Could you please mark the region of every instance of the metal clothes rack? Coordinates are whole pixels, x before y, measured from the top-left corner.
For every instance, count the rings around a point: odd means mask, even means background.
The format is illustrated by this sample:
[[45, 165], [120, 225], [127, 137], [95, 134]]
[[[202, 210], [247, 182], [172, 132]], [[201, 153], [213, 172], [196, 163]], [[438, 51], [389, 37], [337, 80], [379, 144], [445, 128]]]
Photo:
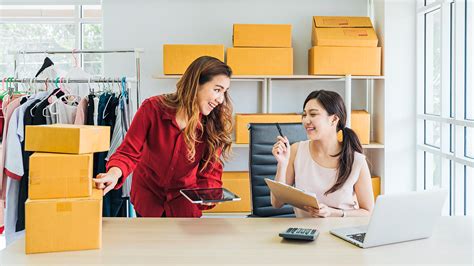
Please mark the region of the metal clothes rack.
[[[18, 79], [18, 74], [17, 70], [20, 55], [33, 54], [72, 54], [70, 55], [79, 54], [99, 54], [122, 53], [134, 53], [135, 59], [135, 68], [136, 78], [128, 78], [127, 81], [136, 81], [136, 102], [137, 104], [136, 109], [137, 111], [140, 104], [140, 96], [141, 74], [140, 76], [141, 68], [140, 56], [144, 50], [140, 48], [134, 48], [136, 49], [108, 50], [48, 50], [22, 50], [11, 52], [9, 53], [14, 55], [14, 66], [15, 80], [21, 81], [23, 79]], [[72, 79], [68, 81], [71, 83], [87, 83], [90, 81], [88, 79], [80, 80]], [[104, 83], [111, 82], [110, 79], [105, 79], [105, 81], [101, 81], [99, 77], [98, 79], [91, 79], [96, 83]], [[37, 82], [40, 83], [40, 81]]]
[[[72, 54], [70, 55], [79, 54], [100, 54], [123, 53], [134, 53], [135, 59], [135, 70], [136, 76], [133, 78], [126, 78], [127, 82], [136, 82], [136, 110], [138, 110], [140, 103], [141, 68], [140, 55], [145, 51], [139, 47], [134, 49], [114, 50], [67, 50], [49, 50], [44, 51], [32, 50], [22, 50], [9, 53], [14, 55], [14, 79], [9, 81], [12, 82], [17, 83], [26, 81], [25, 79], [18, 78], [18, 74], [17, 69], [20, 55], [33, 54]], [[111, 79], [103, 78], [92, 78], [90, 79], [70, 79], [68, 83], [101, 83], [120, 82], [123, 80], [120, 78]], [[125, 198], [127, 206], [126, 209], [127, 217], [130, 217], [130, 214], [135, 212], [131, 206], [129, 197]], [[32, 79], [28, 81], [34, 83], [39, 83], [44, 82], [53, 83], [57, 80], [46, 80]]]

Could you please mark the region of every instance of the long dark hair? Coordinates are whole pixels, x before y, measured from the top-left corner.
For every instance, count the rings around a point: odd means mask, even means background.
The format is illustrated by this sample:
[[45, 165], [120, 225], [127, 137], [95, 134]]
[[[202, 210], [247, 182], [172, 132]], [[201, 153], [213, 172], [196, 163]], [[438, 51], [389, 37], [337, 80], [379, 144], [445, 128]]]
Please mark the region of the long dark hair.
[[339, 156], [339, 159], [336, 183], [327, 191], [326, 190], [325, 195], [335, 192], [342, 187], [347, 180], [352, 170], [352, 166], [354, 161], [354, 152], [362, 153], [362, 146], [357, 136], [353, 130], [346, 127], [347, 112], [342, 98], [337, 92], [322, 90], [314, 91], [310, 93], [304, 102], [303, 110], [307, 103], [307, 102], [313, 99], [317, 100], [327, 112], [330, 115], [334, 115], [338, 117], [339, 121], [336, 129], [338, 133], [342, 129], [342, 150], [337, 154], [330, 156], [335, 157]]
[[224, 75], [231, 78], [232, 72], [230, 67], [218, 59], [208, 56], [202, 56], [193, 61], [187, 69], [176, 85], [177, 89], [175, 93], [167, 94], [164, 98], [164, 104], [169, 107], [185, 113], [189, 119], [188, 124], [184, 130], [184, 137], [186, 145], [188, 149], [188, 160], [192, 162], [195, 156], [195, 144], [199, 138], [196, 134], [196, 128], [200, 127], [205, 135], [205, 139], [207, 150], [203, 159], [204, 164], [201, 170], [202, 172], [210, 162], [220, 161], [220, 154], [224, 160], [228, 159], [231, 148], [232, 117], [233, 107], [230, 97], [227, 91], [224, 94], [224, 99], [223, 103], [218, 105], [207, 117], [203, 117], [203, 122], [199, 118], [199, 107], [197, 101], [198, 86], [206, 83], [212, 80], [215, 76]]

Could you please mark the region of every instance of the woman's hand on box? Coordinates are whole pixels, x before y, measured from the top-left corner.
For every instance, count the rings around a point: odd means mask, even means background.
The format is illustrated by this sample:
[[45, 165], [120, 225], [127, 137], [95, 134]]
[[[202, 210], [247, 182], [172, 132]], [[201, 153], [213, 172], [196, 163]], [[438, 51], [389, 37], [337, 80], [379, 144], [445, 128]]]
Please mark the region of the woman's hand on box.
[[96, 185], [96, 188], [104, 190], [103, 191], [105, 196], [110, 190], [114, 189], [118, 182], [118, 181], [122, 175], [122, 171], [117, 167], [111, 167], [107, 173], [101, 173], [96, 176], [96, 178], [92, 178]]

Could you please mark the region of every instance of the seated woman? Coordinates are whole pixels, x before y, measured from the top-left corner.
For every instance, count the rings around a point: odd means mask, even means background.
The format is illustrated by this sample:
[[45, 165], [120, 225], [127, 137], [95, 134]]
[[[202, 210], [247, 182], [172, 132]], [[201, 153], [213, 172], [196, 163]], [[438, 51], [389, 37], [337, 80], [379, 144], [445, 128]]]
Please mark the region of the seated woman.
[[[306, 210], [295, 208], [296, 217], [332, 217], [365, 216], [370, 215], [374, 205], [373, 193], [370, 172], [359, 140], [354, 131], [346, 127], [346, 110], [343, 100], [339, 94], [331, 91], [319, 90], [309, 94], [304, 103], [303, 108], [302, 124], [305, 128], [309, 140], [295, 143], [290, 146], [287, 138], [279, 136], [273, 147], [272, 152], [278, 163], [275, 180], [315, 194], [320, 204], [320, 208], [306, 207]], [[273, 207], [278, 208], [282, 207], [282, 203], [271, 193], [271, 202]], [[338, 131], [342, 131], [342, 142], [338, 141]]]

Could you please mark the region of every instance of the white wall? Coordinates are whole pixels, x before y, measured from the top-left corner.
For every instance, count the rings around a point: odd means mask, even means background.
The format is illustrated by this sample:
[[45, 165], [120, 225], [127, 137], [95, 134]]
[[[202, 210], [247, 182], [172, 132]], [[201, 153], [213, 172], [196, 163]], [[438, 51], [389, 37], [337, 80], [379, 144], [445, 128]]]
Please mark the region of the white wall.
[[416, 1], [410, 0], [374, 0], [375, 24], [379, 36], [384, 48], [384, 69], [385, 81], [376, 83], [375, 90], [379, 89], [378, 100], [385, 100], [383, 113], [385, 117], [384, 127], [385, 157], [385, 164], [383, 186], [385, 193], [415, 190], [416, 184], [416, 92], [416, 55], [415, 33], [416, 25]]
[[[293, 24], [294, 74], [307, 74], [307, 52], [311, 45], [311, 35], [312, 15], [340, 15], [367, 16], [367, 0], [301, 0], [297, 1], [277, 0], [198, 0], [161, 0], [157, 1], [143, 0], [130, 1], [122, 0], [103, 0], [104, 44], [106, 49], [139, 47], [145, 49], [142, 63], [142, 99], [174, 90], [176, 80], [154, 80], [150, 77], [154, 74], [162, 74], [162, 45], [166, 43], [188, 43], [201, 44], [212, 43], [223, 44], [227, 47], [232, 47], [232, 24], [237, 23]], [[290, 81], [274, 81], [272, 94], [273, 112], [301, 112], [303, 101], [312, 90], [324, 88], [336, 90], [343, 96], [344, 82]], [[235, 113], [259, 112], [261, 93], [257, 82], [232, 82], [230, 92], [235, 104]], [[105, 58], [105, 73], [112, 76], [133, 75], [133, 57], [124, 55], [110, 55]], [[226, 170], [247, 170], [248, 158], [248, 149], [234, 149], [235, 154], [233, 162], [226, 165]], [[354, 109], [365, 109], [365, 81], [353, 81], [354, 90], [353, 103]]]

